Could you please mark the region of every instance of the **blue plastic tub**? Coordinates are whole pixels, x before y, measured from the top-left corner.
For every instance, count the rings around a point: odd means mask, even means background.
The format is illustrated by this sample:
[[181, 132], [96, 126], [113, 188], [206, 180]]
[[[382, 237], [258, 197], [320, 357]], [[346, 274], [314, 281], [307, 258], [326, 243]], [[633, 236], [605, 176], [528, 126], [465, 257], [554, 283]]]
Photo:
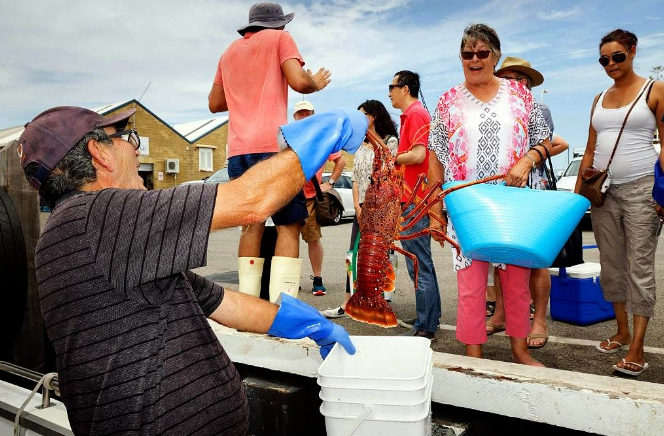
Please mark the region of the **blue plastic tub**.
[[[583, 216], [590, 203], [585, 197], [566, 191], [537, 190], [489, 184], [479, 184], [460, 189], [449, 194], [444, 198], [448, 213], [454, 225], [463, 254], [472, 259], [511, 264], [534, 268], [544, 268], [549, 267]], [[454, 182], [443, 185], [445, 189], [465, 182]]]

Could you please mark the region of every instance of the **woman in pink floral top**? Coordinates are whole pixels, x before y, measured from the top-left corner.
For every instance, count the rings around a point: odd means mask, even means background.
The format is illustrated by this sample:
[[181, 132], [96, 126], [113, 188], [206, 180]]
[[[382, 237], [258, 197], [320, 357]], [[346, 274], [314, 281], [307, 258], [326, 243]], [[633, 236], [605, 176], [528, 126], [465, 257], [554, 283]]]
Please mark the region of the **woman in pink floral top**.
[[[461, 44], [461, 55], [465, 81], [444, 93], [440, 98], [432, 120], [429, 147], [431, 151], [429, 182], [471, 181], [500, 174], [507, 174], [504, 180], [508, 186], [525, 187], [532, 170], [541, 163], [540, 153], [546, 157], [544, 148], [550, 151], [549, 130], [542, 114], [529, 90], [520, 83], [494, 77], [494, 70], [501, 56], [499, 38], [492, 28], [483, 24], [474, 24], [465, 29]], [[454, 262], [458, 284], [457, 339], [466, 345], [466, 355], [474, 357], [482, 357], [482, 344], [487, 340], [485, 312], [486, 287], [489, 264], [483, 261], [472, 260], [454, 252]], [[530, 356], [526, 339], [530, 329], [529, 316], [530, 295], [529, 288], [530, 269], [514, 265], [497, 265], [504, 294], [506, 317], [506, 326], [495, 326], [510, 336], [514, 362], [538, 366], [544, 366]], [[449, 236], [456, 240], [452, 222], [449, 223]], [[440, 224], [432, 220], [432, 228], [441, 228]], [[538, 147], [540, 154], [531, 148]]]

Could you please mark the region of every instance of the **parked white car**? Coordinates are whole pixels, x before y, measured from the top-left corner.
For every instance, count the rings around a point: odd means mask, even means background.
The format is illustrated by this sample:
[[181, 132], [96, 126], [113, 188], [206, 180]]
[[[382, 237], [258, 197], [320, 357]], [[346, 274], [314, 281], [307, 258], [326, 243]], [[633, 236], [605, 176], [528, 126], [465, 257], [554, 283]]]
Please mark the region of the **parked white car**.
[[184, 182], [183, 181], [182, 185], [188, 184], [207, 183], [225, 183], [230, 181], [227, 168], [222, 168], [214, 173], [210, 176], [200, 180], [195, 180]]
[[[567, 167], [561, 176], [556, 183], [557, 190], [573, 192], [576, 184], [579, 168], [581, 163], [582, 157], [574, 157], [569, 163]], [[590, 216], [590, 206], [585, 214], [586, 218]]]
[[[352, 184], [351, 177], [352, 173], [348, 172], [343, 172], [338, 181], [336, 179], [333, 187], [340, 195], [342, 199], [344, 210], [340, 218], [351, 218], [355, 217], [355, 212], [352, 191]], [[327, 182], [331, 174], [330, 172], [323, 172], [322, 183]]]
[[582, 158], [578, 157], [571, 160], [564, 172], [562, 173], [561, 177], [557, 180], [556, 185], [558, 190], [568, 191], [572, 192], [574, 190]]

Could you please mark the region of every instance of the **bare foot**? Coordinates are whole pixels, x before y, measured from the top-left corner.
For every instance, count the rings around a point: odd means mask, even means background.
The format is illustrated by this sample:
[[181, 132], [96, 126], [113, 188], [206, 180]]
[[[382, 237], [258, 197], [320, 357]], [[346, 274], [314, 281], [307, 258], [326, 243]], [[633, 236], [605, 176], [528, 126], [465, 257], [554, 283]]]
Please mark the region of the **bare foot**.
[[513, 357], [514, 363], [516, 363], [531, 366], [542, 367], [546, 367], [545, 365], [540, 362], [536, 360], [532, 357], [532, 356], [528, 355], [527, 356], [523, 356], [523, 358], [519, 359], [514, 356]]

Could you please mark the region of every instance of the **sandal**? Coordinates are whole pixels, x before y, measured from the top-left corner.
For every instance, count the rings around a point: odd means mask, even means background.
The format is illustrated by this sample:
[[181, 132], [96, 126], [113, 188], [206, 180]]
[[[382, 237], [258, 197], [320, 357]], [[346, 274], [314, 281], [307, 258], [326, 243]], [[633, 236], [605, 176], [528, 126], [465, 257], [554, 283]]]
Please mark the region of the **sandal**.
[[505, 323], [498, 323], [486, 322], [486, 331], [487, 335], [491, 335], [505, 330]]
[[[603, 341], [596, 345], [596, 350], [602, 353], [607, 354], [612, 354], [617, 352], [622, 349], [628, 349], [631, 344], [623, 344], [617, 341], [612, 340], [609, 338], [606, 339], [607, 344], [605, 348], [601, 346]], [[612, 346], [616, 344], [618, 346]]]
[[632, 365], [640, 369], [636, 370], [638, 371], [633, 371], [628, 369], [624, 367], [619, 367], [617, 364], [612, 366], [614, 370], [628, 375], [634, 376], [638, 376], [644, 372], [650, 365], [646, 362], [642, 365], [635, 362], [630, 362], [623, 358], [622, 359], [623, 365]]
[[487, 299], [486, 304], [486, 311], [485, 313], [486, 317], [490, 317], [494, 315], [495, 309], [495, 305], [496, 305], [495, 301], [488, 301]]

